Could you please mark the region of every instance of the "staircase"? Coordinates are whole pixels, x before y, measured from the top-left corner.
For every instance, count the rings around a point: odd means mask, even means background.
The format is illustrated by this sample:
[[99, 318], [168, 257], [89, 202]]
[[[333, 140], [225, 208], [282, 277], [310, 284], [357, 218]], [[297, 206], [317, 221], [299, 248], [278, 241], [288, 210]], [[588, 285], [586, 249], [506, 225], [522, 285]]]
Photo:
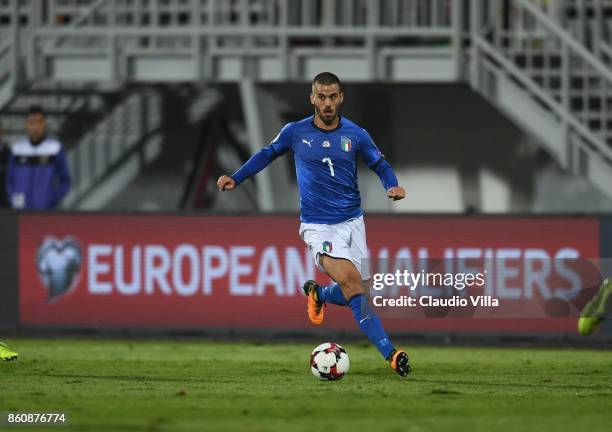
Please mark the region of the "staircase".
[[26, 25], [22, 24], [29, 12], [29, 4], [25, 5], [16, 1], [9, 2], [0, 2], [0, 22], [3, 23], [0, 27], [0, 109], [4, 106], [13, 98], [15, 89], [21, 84], [22, 70], [22, 66], [21, 62], [24, 56], [22, 30]]
[[[113, 193], [95, 193], [88, 196], [88, 206], [83, 208], [102, 208], [112, 211], [138, 210], [147, 211], [173, 211], [182, 208], [186, 186], [186, 177], [193, 171], [200, 167], [199, 161], [204, 158], [197, 156], [198, 143], [205, 137], [203, 124], [215, 117], [217, 106], [223, 96], [215, 89], [205, 86], [183, 85], [154, 87], [154, 99], [149, 99], [148, 130], [143, 135], [142, 131], [133, 135], [145, 137], [140, 143], [136, 140], [134, 150], [122, 166], [106, 178], [104, 182]], [[206, 178], [210, 170], [202, 170], [202, 177]], [[207, 142], [215, 147], [220, 143], [215, 140]], [[214, 182], [208, 181], [204, 184], [213, 186]], [[123, 179], [119, 185], [117, 179]], [[101, 184], [95, 180], [92, 184]], [[200, 197], [206, 202], [206, 197]], [[105, 188], [98, 188], [103, 192]], [[104, 198], [103, 202], [98, 198]]]
[[612, 72], [605, 62], [552, 19], [532, 0], [511, 0], [507, 11], [491, 11], [491, 3], [480, 0], [472, 0], [470, 23], [470, 66], [469, 81], [471, 86], [535, 136], [554, 156], [561, 166], [572, 172], [586, 177], [606, 194], [612, 198], [612, 87]]
[[67, 149], [67, 158], [72, 176], [72, 190], [63, 202], [64, 208], [76, 208], [86, 210], [103, 208], [105, 204], [137, 175], [148, 164], [155, 160], [159, 154], [162, 135], [161, 98], [154, 90], [137, 88], [124, 92], [122, 101], [108, 111], [104, 117], [91, 125], [86, 134], [74, 145]]

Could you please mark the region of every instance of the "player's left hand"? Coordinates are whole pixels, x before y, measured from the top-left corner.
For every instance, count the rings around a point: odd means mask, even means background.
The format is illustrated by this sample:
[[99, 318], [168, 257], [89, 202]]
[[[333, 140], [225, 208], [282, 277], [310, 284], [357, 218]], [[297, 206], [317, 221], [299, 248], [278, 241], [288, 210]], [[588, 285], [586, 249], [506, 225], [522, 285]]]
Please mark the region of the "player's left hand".
[[400, 200], [404, 198], [406, 194], [405, 190], [401, 187], [399, 186], [398, 186], [390, 188], [387, 192], [387, 196], [394, 201]]

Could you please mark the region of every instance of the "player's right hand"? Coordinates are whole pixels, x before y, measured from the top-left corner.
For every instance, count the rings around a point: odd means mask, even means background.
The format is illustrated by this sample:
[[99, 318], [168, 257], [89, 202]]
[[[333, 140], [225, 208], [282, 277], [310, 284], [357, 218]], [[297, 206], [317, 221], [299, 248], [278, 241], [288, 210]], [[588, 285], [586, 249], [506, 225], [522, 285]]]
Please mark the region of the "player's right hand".
[[217, 186], [220, 191], [231, 190], [233, 190], [236, 186], [236, 182], [230, 177], [226, 175], [222, 175], [218, 180], [217, 182]]

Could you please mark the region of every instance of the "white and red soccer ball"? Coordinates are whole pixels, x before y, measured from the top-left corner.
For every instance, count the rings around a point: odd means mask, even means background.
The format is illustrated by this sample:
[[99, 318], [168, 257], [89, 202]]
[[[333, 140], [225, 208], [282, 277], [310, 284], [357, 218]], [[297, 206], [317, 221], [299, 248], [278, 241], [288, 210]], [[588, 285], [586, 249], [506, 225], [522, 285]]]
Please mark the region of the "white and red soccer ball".
[[310, 358], [311, 371], [314, 376], [322, 380], [339, 380], [348, 372], [350, 364], [348, 355], [345, 349], [341, 346], [337, 344], [328, 342], [317, 346], [313, 351]]

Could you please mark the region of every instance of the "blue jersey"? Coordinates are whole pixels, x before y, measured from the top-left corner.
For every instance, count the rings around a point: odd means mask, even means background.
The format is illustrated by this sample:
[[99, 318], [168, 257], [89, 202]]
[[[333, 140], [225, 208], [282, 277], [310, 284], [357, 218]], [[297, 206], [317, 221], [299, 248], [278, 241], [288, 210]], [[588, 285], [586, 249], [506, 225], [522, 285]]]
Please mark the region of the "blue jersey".
[[358, 187], [357, 161], [359, 155], [369, 167], [374, 165], [382, 156], [367, 132], [345, 117], [341, 118], [338, 127], [332, 130], [324, 130], [315, 126], [312, 116], [302, 120], [286, 125], [270, 145], [279, 155], [293, 149], [298, 186], [300, 194], [301, 218], [302, 222], [333, 224], [357, 217], [362, 214], [360, 193]]
[[257, 154], [231, 177], [238, 183], [262, 169], [275, 158], [291, 150], [294, 154], [296, 173], [300, 195], [301, 221], [308, 223], [333, 224], [342, 222], [362, 215], [360, 192], [358, 188], [357, 163], [359, 157], [380, 176], [386, 189], [397, 185], [397, 180], [370, 136], [366, 131], [345, 117], [341, 118], [338, 127], [332, 130], [324, 130], [316, 127], [311, 116], [302, 120], [290, 123], [285, 126], [271, 144]]

